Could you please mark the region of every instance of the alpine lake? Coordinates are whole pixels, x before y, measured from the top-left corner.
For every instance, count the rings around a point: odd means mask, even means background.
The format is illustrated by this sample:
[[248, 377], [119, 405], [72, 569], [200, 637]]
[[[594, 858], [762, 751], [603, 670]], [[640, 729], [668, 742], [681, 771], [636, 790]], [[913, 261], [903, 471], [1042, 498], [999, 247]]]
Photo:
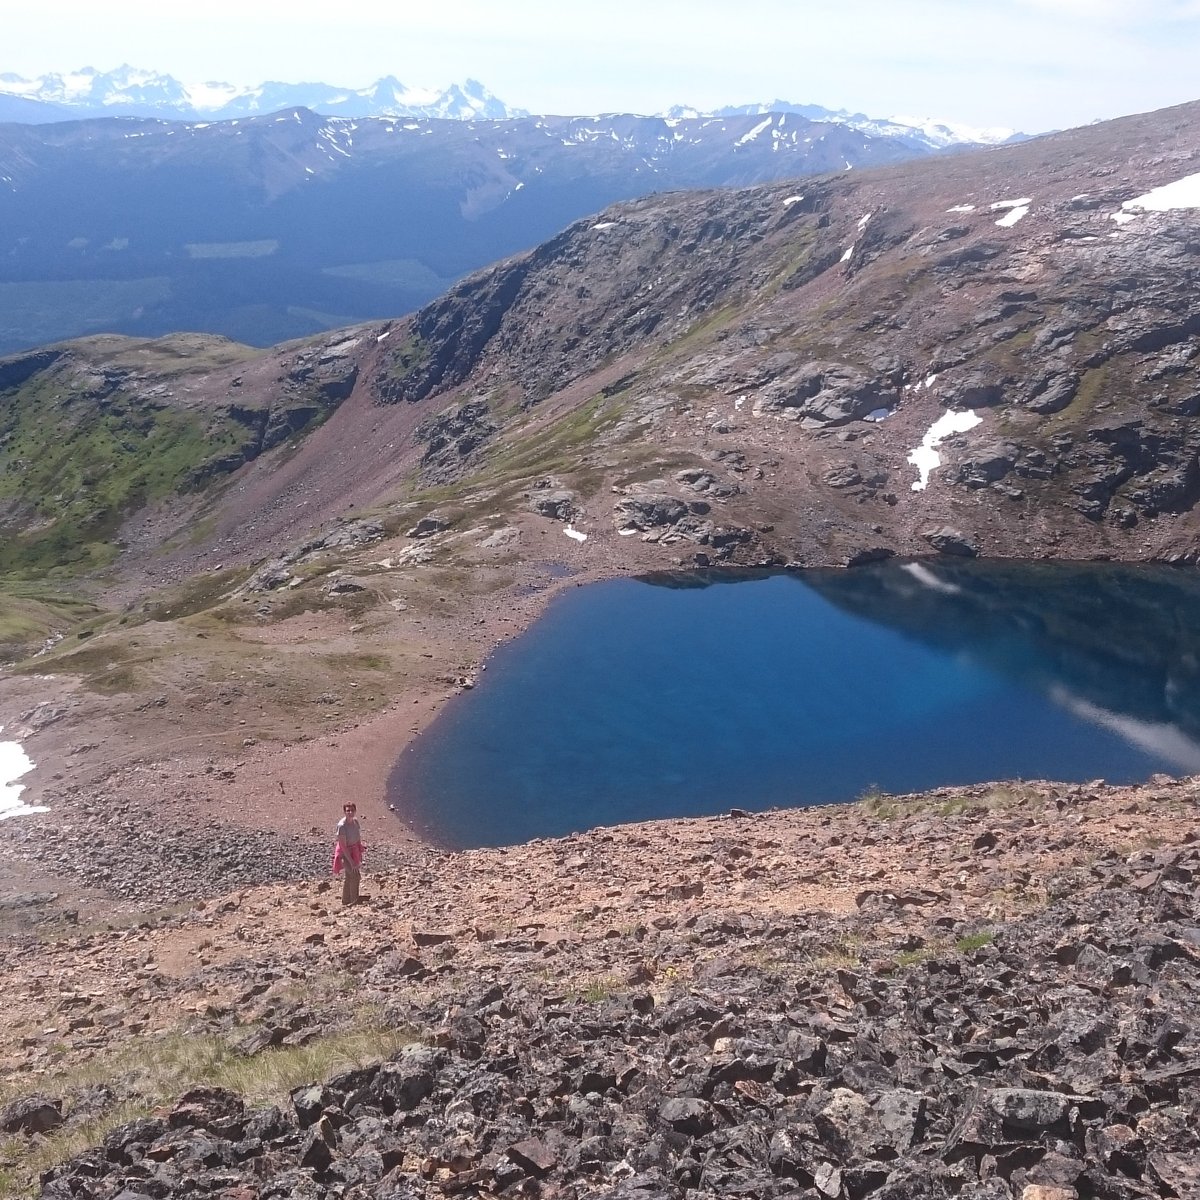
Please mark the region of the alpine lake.
[[398, 760], [389, 783], [389, 798], [425, 838], [450, 848], [502, 845], [624, 822], [848, 801], [876, 791], [898, 794], [952, 785], [1023, 779], [1138, 782], [1156, 773], [1200, 774], [1200, 573], [1191, 568], [941, 560], [786, 573], [711, 571], [594, 583], [559, 595], [529, 631], [494, 651], [475, 689], [456, 699]]

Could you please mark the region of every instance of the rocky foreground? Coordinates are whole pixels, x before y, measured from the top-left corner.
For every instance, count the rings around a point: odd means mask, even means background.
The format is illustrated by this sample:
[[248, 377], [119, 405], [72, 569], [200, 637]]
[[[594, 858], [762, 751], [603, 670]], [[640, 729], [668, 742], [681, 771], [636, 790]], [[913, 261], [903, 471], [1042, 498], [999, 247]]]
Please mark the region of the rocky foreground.
[[1144, 789], [1021, 787], [947, 791], [914, 800], [637, 826], [504, 850], [429, 856], [421, 867], [371, 879], [367, 904], [342, 911], [326, 882], [248, 890], [186, 911], [147, 913], [125, 928], [76, 928], [11, 938], [0, 949], [5, 991], [1, 1191], [68, 1198], [343, 1196], [797, 1196], [838, 1200], [962, 1197], [1032, 1200], [1200, 1195], [1200, 847], [1196, 823], [1200, 781], [1160, 781]]

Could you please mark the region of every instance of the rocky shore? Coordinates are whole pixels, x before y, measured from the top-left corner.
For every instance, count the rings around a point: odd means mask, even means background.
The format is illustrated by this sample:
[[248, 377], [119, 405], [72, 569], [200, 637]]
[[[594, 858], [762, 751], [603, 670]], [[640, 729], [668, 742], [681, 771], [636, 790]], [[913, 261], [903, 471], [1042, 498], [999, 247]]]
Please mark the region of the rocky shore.
[[1, 1175], [6, 1191], [66, 1198], [340, 1196], [749, 1196], [905, 1200], [958, 1196], [1029, 1200], [1191, 1196], [1200, 1188], [1200, 1044], [1193, 1015], [1200, 995], [1200, 783], [1160, 779], [1145, 788], [1021, 786], [967, 789], [837, 808], [653, 823], [500, 850], [435, 854], [370, 879], [368, 903], [341, 911], [325, 881], [240, 890], [218, 901], [153, 913], [124, 928], [48, 928], [0, 943], [8, 1019], [0, 1035]]

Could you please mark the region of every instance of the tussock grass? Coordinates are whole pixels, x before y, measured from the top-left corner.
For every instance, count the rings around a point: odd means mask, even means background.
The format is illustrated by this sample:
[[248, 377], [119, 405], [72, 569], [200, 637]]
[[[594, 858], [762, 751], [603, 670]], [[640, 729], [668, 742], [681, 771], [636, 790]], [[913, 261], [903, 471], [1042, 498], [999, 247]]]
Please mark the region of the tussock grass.
[[993, 931], [982, 931], [959, 938], [955, 945], [959, 953], [971, 953], [988, 945], [994, 941], [995, 935]]
[[52, 633], [63, 633], [98, 616], [101, 611], [88, 600], [35, 583], [7, 580], [0, 582], [0, 661], [15, 661], [35, 652]]
[[591, 1003], [601, 1003], [608, 999], [620, 994], [626, 989], [626, 985], [617, 976], [600, 976], [582, 982], [570, 992], [571, 998], [578, 999]]
[[[389, 1026], [379, 1010], [361, 1007], [349, 1029], [329, 1034], [302, 1046], [269, 1049], [249, 1058], [235, 1052], [231, 1036], [177, 1032], [162, 1037], [138, 1039], [134, 1045], [82, 1064], [62, 1064], [37, 1081], [37, 1091], [64, 1098], [65, 1128], [40, 1138], [11, 1137], [0, 1140], [0, 1200], [36, 1195], [39, 1174], [96, 1144], [116, 1127], [172, 1103], [182, 1093], [196, 1086], [222, 1087], [240, 1094], [250, 1106], [283, 1102], [296, 1087], [325, 1081], [343, 1071], [386, 1058], [417, 1039], [412, 1031]], [[78, 1122], [71, 1120], [72, 1100], [88, 1088], [117, 1081], [128, 1097], [106, 1112]], [[0, 1104], [31, 1089], [22, 1081], [0, 1087]]]
[[859, 967], [862, 963], [867, 949], [863, 938], [854, 934], [847, 934], [828, 942], [815, 952], [800, 956], [797, 960], [807, 973], [835, 971], [840, 968], [849, 969]]
[[983, 794], [963, 793], [948, 797], [926, 796], [894, 797], [874, 786], [861, 793], [856, 800], [867, 814], [879, 820], [889, 820], [916, 815], [954, 816], [975, 810], [981, 810], [1001, 812], [1021, 808], [1038, 811], [1046, 805], [1046, 797], [1036, 788], [1018, 783], [996, 785]]

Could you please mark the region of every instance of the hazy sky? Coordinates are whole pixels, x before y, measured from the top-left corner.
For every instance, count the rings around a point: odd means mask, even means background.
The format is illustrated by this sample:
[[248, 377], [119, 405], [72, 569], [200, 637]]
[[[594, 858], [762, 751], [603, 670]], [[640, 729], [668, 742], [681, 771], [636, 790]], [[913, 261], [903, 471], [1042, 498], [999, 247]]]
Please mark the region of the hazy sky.
[[474, 76], [510, 104], [541, 112], [656, 111], [678, 102], [702, 107], [778, 98], [887, 115], [931, 116], [1035, 132], [1200, 98], [1200, 0], [605, 0], [585, 5], [569, 0], [347, 0], [166, 0], [49, 0], [20, 5], [4, 3], [0, 70], [28, 75], [92, 65], [104, 71], [126, 62], [196, 81], [314, 80], [359, 87], [389, 73], [414, 86], [440, 86]]

